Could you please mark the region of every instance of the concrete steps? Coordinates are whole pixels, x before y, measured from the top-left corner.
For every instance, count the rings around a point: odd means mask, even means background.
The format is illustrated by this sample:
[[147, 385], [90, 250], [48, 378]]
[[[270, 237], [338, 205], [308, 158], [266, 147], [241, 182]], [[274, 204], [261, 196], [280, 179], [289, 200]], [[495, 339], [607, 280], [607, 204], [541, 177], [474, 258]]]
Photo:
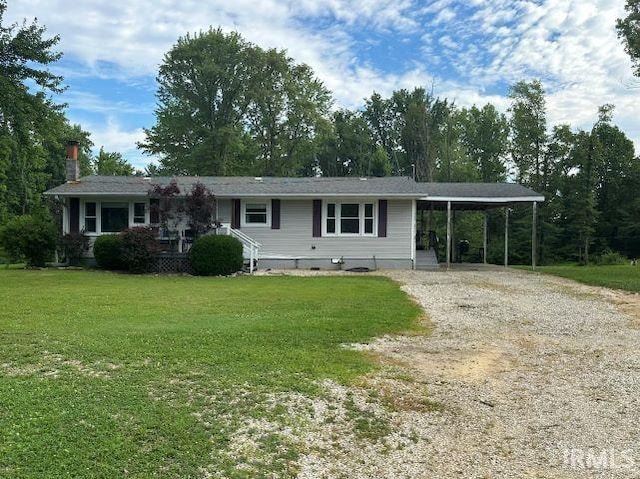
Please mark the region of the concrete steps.
[[416, 250], [416, 269], [425, 270], [434, 269], [438, 269], [439, 267], [437, 256], [433, 248], [426, 250]]

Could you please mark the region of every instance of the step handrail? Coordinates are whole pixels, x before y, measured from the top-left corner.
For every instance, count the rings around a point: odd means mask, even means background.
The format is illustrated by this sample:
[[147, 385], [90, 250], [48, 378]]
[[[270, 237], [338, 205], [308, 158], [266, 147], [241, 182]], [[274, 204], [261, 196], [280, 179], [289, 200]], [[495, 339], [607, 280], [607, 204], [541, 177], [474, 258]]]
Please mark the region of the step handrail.
[[226, 234], [234, 237], [238, 239], [245, 246], [249, 248], [250, 254], [250, 266], [249, 264], [250, 273], [253, 273], [254, 267], [254, 260], [258, 260], [258, 252], [262, 245], [247, 235], [245, 233], [231, 227], [231, 225], [227, 223], [225, 225], [223, 222], [222, 226], [226, 232]]
[[261, 243], [258, 242], [244, 233], [236, 229], [230, 228], [229, 227], [230, 234], [234, 235], [240, 239], [244, 242], [251, 244], [257, 247], [262, 247]]
[[227, 234], [232, 235], [238, 238], [244, 243], [252, 244], [253, 246], [260, 247], [263, 245], [256, 241], [238, 229], [232, 228], [230, 224], [226, 223], [227, 224], [223, 223], [222, 226], [227, 232]]

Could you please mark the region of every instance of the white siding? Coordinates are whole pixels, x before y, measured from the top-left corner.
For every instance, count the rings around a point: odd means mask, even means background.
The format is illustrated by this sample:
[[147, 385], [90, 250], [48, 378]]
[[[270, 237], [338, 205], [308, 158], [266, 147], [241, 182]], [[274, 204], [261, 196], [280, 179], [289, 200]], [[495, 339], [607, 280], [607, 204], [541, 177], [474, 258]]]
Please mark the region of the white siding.
[[[278, 257], [301, 258], [369, 258], [375, 256], [379, 259], [412, 259], [412, 200], [388, 200], [387, 238], [361, 236], [351, 237], [312, 237], [312, 199], [289, 200], [281, 199], [281, 229], [275, 230], [265, 227], [244, 227], [240, 230], [262, 244], [260, 258]], [[230, 222], [231, 202], [227, 199], [220, 199], [218, 205], [218, 218], [224, 222]]]

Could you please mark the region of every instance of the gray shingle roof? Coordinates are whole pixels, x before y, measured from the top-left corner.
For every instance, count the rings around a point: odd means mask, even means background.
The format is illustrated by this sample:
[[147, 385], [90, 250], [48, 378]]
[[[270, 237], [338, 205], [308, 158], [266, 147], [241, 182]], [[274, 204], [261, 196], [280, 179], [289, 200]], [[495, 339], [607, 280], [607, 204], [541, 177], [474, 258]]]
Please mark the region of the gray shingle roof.
[[[505, 197], [514, 198], [540, 196], [535, 192], [520, 185], [501, 183], [417, 183], [407, 177], [364, 178], [350, 177], [279, 178], [271, 177], [258, 178], [250, 177], [205, 177], [177, 176], [176, 180], [181, 192], [186, 193], [198, 182], [203, 183], [211, 192], [220, 197], [261, 196], [389, 196], [413, 198], [436, 197], [456, 197], [489, 198]], [[45, 195], [78, 196], [106, 195], [145, 196], [155, 184], [167, 185], [174, 177], [155, 177], [151, 178], [110, 176], [85, 176], [75, 183], [66, 183], [46, 191]]]
[[427, 196], [433, 198], [495, 198], [519, 198], [540, 197], [543, 196], [533, 190], [516, 183], [434, 183], [416, 183], [418, 191], [422, 192]]
[[[324, 177], [316, 178], [234, 177], [201, 177], [179, 176], [174, 178], [183, 194], [190, 191], [193, 185], [200, 182], [216, 195], [221, 197], [244, 196], [270, 196], [343, 195], [385, 195], [414, 197], [418, 194], [415, 189], [415, 184], [410, 178], [404, 177], [369, 178], [363, 179], [351, 177], [331, 178]], [[96, 195], [101, 194], [146, 195], [155, 184], [167, 185], [174, 177], [155, 177], [148, 179], [139, 177], [95, 176], [82, 177], [78, 183], [66, 183], [47, 191], [48, 195]]]

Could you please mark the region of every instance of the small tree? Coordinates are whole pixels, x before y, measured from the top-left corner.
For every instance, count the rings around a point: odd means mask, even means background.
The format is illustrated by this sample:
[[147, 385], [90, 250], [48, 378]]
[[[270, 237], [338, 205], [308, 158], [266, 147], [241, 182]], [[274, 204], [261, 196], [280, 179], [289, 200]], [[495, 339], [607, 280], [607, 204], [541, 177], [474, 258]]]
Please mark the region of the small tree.
[[229, 275], [241, 270], [243, 265], [243, 247], [241, 242], [235, 238], [230, 236], [207, 235], [197, 239], [190, 251], [190, 262], [196, 274], [205, 276], [220, 275]]
[[149, 272], [152, 268], [154, 258], [158, 251], [158, 247], [155, 235], [151, 228], [145, 227], [134, 227], [124, 230], [121, 234], [121, 238], [122, 258], [128, 270], [133, 273], [144, 273]]
[[118, 234], [111, 234], [107, 235], [102, 235], [95, 239], [93, 250], [94, 257], [99, 268], [110, 270], [123, 270], [127, 268], [123, 258], [122, 247], [122, 237]]
[[89, 238], [82, 231], [77, 233], [69, 233], [62, 236], [60, 241], [64, 254], [70, 265], [76, 266], [80, 264], [84, 255], [89, 249]]
[[176, 198], [180, 194], [180, 190], [175, 179], [174, 179], [166, 186], [156, 184], [149, 193], [150, 197], [159, 201], [151, 206], [152, 214], [158, 215], [161, 232], [169, 239], [171, 247], [175, 238], [177, 240], [177, 226], [180, 221], [180, 216], [181, 208], [177, 205]]
[[24, 215], [10, 220], [0, 231], [0, 244], [5, 250], [9, 257], [10, 261], [14, 262], [24, 258], [29, 266], [44, 267], [46, 262], [50, 260], [53, 256], [56, 244], [56, 234], [55, 227], [49, 219]]
[[189, 217], [189, 225], [193, 232], [196, 238], [206, 233], [219, 224], [216, 218], [214, 218], [215, 213], [216, 201], [215, 197], [206, 186], [199, 182], [192, 187], [191, 192], [186, 195], [186, 211]]

